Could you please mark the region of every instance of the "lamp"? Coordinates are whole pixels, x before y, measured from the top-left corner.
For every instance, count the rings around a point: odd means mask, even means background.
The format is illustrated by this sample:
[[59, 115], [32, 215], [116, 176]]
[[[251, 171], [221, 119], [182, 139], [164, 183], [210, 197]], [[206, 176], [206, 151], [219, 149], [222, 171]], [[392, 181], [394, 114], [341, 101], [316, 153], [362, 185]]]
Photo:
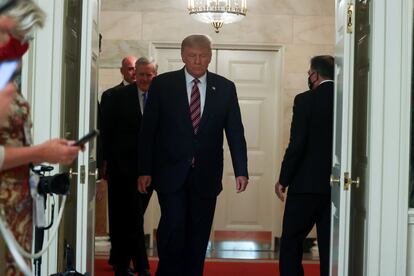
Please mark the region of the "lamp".
[[199, 21], [211, 24], [215, 28], [215, 32], [218, 33], [220, 28], [225, 24], [237, 22], [244, 18], [247, 12], [247, 0], [188, 0], [188, 8], [189, 14]]

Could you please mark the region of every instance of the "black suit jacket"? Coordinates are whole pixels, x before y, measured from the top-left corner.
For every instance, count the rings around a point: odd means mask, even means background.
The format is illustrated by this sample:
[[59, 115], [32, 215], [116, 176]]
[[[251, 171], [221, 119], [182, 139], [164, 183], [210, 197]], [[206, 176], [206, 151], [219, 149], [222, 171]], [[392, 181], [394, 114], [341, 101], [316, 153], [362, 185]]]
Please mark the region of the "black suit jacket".
[[209, 197], [217, 196], [222, 189], [223, 159], [223, 140], [225, 131], [231, 154], [234, 170], [236, 176], [248, 176], [247, 167], [247, 154], [246, 145], [238, 100], [234, 83], [216, 74], [207, 72], [206, 100], [197, 136], [194, 134], [190, 114], [184, 68], [180, 70], [162, 74], [153, 79], [150, 88], [141, 130], [140, 151], [140, 175], [151, 175], [157, 192], [165, 193], [174, 192], [184, 185], [194, 157], [195, 163], [193, 171], [195, 189], [200, 191], [202, 195]]
[[[110, 101], [107, 97], [115, 90], [120, 87], [121, 87], [125, 86], [124, 85], [122, 81], [121, 83], [115, 86], [104, 91], [101, 96], [101, 100], [98, 104], [97, 124], [97, 128], [100, 132], [100, 135], [98, 135], [97, 140], [97, 167], [102, 170], [103, 162], [103, 151], [102, 130], [102, 120], [103, 120], [102, 116], [103, 110], [102, 112], [102, 108], [103, 103], [104, 105]], [[101, 177], [100, 175], [99, 178]]]
[[132, 179], [138, 179], [138, 152], [139, 132], [142, 116], [140, 108], [138, 91], [135, 83], [114, 89], [109, 96], [102, 98], [102, 125], [103, 155], [104, 160], [107, 161], [107, 172], [110, 177], [120, 177]]
[[333, 92], [334, 86], [333, 82], [325, 82], [312, 91], [308, 91], [297, 95], [294, 100], [293, 115], [291, 126], [290, 141], [283, 160], [280, 175], [279, 182], [285, 187], [289, 186], [289, 193], [312, 193], [325, 194], [330, 192], [330, 184], [329, 180], [330, 176], [332, 159], [333, 119]]

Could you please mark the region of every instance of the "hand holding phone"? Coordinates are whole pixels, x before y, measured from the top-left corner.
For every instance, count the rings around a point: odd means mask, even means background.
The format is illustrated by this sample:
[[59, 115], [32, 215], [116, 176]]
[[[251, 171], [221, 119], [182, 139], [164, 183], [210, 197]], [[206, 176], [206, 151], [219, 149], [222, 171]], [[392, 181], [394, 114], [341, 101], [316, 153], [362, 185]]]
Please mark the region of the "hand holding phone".
[[82, 137], [73, 144], [73, 146], [81, 146], [81, 147], [86, 143], [90, 141], [92, 139], [99, 134], [99, 131], [95, 129], [93, 130], [84, 136]]
[[2, 91], [7, 85], [10, 81], [12, 81], [17, 71], [19, 64], [20, 63], [16, 60], [9, 60], [0, 63], [0, 91]]

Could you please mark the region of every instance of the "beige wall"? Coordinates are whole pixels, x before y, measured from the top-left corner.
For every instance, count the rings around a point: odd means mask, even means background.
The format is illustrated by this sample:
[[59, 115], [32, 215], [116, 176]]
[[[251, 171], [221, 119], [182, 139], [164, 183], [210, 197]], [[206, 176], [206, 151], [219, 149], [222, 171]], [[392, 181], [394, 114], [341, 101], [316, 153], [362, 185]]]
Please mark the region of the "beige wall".
[[284, 147], [288, 141], [291, 112], [293, 97], [298, 93], [306, 90], [306, 75], [309, 57], [319, 54], [333, 54], [334, 34], [334, 0], [248, 0], [248, 13], [245, 19], [238, 23], [225, 25], [217, 35], [210, 25], [197, 22], [187, 14], [187, 0], [102, 0], [102, 7], [100, 28], [103, 36], [100, 66], [100, 92], [120, 82], [121, 78], [119, 71], [120, 61], [124, 55], [148, 55], [150, 42], [180, 42], [186, 36], [193, 33], [204, 33], [210, 35], [215, 43], [237, 43], [241, 44], [258, 43], [280, 45], [284, 47], [284, 60], [281, 97], [282, 105], [283, 136]]
[[[103, 36], [100, 66], [100, 92], [120, 82], [121, 78], [119, 71], [120, 61], [123, 56], [130, 55], [142, 56], [148, 54], [151, 42], [180, 42], [186, 36], [193, 33], [202, 33], [207, 34], [213, 39], [213, 43], [250, 44], [268, 44], [279, 45], [283, 47], [283, 60], [282, 93], [280, 97], [282, 105], [282, 127], [281, 132], [282, 142], [281, 147], [283, 153], [288, 142], [293, 100], [295, 95], [307, 89], [307, 74], [309, 57], [319, 54], [333, 54], [334, 48], [334, 0], [248, 0], [248, 16], [239, 23], [225, 25], [217, 35], [210, 25], [198, 22], [189, 16], [186, 9], [187, 5], [187, 0], [102, 0], [102, 7], [100, 28]], [[278, 167], [274, 175], [278, 175]]]

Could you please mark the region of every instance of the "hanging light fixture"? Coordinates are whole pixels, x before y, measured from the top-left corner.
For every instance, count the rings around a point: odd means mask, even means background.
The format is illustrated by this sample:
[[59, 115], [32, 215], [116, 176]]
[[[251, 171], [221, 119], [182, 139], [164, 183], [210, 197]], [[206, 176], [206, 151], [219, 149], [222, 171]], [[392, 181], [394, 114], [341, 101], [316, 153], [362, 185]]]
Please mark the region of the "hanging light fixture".
[[232, 23], [239, 21], [246, 16], [247, 8], [247, 0], [188, 0], [188, 8], [189, 14], [197, 20], [202, 22], [211, 24], [215, 28], [215, 32], [218, 33], [220, 28], [225, 24]]

